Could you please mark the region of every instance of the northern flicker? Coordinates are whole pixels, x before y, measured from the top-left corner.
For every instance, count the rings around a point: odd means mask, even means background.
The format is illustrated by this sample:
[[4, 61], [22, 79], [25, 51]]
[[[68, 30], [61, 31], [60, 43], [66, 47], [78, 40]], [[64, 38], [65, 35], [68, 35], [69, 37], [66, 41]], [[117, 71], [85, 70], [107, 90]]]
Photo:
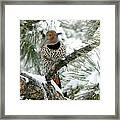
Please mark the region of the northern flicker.
[[[47, 40], [43, 47], [42, 46], [41, 53], [43, 63], [44, 75], [48, 75], [47, 74], [51, 68], [54, 68], [54, 65], [60, 60], [65, 57], [66, 51], [65, 47], [62, 41], [59, 41], [58, 36], [60, 34], [58, 34], [53, 30], [49, 31], [46, 33]], [[61, 84], [58, 79], [59, 79], [59, 76], [56, 77], [55, 75], [55, 78], [53, 78], [54, 81], [58, 81], [55, 83], [60, 85], [57, 86], [62, 86], [59, 84]], [[47, 80], [47, 81], [51, 82], [48, 80]]]

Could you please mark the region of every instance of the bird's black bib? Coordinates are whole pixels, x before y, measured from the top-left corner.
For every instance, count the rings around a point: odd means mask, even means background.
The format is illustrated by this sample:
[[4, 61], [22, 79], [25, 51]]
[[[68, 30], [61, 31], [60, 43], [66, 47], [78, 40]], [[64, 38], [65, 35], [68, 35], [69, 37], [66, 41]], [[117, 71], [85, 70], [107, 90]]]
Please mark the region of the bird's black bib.
[[59, 49], [60, 45], [60, 41], [55, 44], [53, 45], [48, 45], [46, 46], [50, 49], [56, 50]]

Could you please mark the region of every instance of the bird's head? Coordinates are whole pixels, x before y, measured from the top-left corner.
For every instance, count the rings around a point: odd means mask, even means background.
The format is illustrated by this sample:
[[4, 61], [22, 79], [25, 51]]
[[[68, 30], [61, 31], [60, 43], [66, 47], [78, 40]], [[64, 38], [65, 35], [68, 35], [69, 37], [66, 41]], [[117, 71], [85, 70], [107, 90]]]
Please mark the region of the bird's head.
[[56, 42], [58, 37], [58, 35], [63, 34], [61, 33], [56, 33], [56, 31], [52, 30], [51, 30], [47, 32], [46, 35], [47, 39], [52, 43]]

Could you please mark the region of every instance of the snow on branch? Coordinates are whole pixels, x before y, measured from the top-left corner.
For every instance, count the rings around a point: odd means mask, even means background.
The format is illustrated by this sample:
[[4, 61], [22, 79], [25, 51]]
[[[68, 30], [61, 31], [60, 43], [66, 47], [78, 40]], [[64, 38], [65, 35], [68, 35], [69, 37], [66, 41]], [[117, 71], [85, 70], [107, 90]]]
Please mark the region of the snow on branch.
[[[29, 73], [25, 72], [21, 72], [20, 77], [20, 95], [22, 99], [26, 99], [39, 100], [66, 100], [66, 98], [64, 98], [62, 92], [53, 80], [52, 79], [51, 84], [49, 87], [45, 80], [45, 77], [43, 81], [43, 78], [45, 76], [36, 75]], [[28, 81], [25, 80], [28, 79]]]
[[78, 57], [79, 57], [86, 54], [92, 50], [93, 49], [100, 45], [100, 42], [95, 42], [93, 43], [88, 45], [84, 47], [79, 49], [80, 50], [75, 50], [74, 52], [67, 56], [66, 57], [64, 60], [60, 60], [55, 66], [55, 70], [53, 71], [54, 70], [50, 70], [50, 72], [48, 74], [49, 77], [53, 76], [55, 72], [62, 68], [62, 67], [67, 66], [68, 63], [72, 61]]

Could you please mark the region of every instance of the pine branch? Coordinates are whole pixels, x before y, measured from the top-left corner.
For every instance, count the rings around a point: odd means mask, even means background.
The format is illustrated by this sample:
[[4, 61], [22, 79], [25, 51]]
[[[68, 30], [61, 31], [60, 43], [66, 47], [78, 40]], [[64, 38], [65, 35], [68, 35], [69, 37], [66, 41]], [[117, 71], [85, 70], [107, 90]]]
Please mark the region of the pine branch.
[[55, 73], [57, 71], [62, 68], [62, 67], [67, 66], [68, 63], [76, 59], [76, 58], [86, 54], [92, 50], [93, 49], [100, 45], [100, 42], [95, 42], [91, 44], [79, 49], [80, 50], [75, 50], [74, 52], [67, 56], [66, 56], [65, 60], [60, 60], [55, 66], [55, 70], [52, 70], [52, 68], [48, 74], [49, 77], [52, 77]]
[[84, 93], [79, 95], [75, 100], [99, 100], [100, 99], [100, 95], [95, 92], [99, 91], [100, 87], [99, 89], [99, 82], [98, 84], [92, 85], [89, 87], [88, 86], [89, 90], [88, 91]]

